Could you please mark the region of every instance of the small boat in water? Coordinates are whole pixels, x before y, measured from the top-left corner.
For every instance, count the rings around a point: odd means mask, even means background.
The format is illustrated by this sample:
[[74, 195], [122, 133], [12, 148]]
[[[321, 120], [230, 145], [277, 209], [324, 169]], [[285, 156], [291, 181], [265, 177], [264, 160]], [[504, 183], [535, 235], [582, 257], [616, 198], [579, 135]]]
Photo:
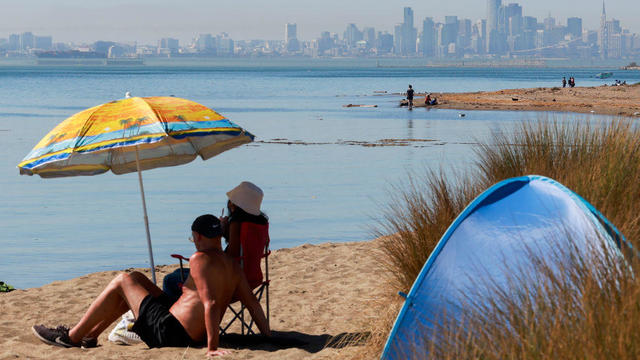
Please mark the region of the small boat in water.
[[611, 72], [602, 72], [604, 73], [600, 73], [594, 76], [597, 77], [595, 78], [604, 79], [609, 78], [613, 76], [613, 73]]

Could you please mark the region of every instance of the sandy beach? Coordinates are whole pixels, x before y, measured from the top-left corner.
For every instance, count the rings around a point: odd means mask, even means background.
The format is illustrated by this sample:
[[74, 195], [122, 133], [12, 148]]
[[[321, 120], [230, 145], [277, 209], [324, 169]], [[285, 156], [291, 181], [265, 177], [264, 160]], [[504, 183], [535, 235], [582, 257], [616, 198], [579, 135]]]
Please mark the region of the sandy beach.
[[[348, 358], [356, 354], [362, 341], [344, 345], [345, 340], [367, 336], [368, 326], [376, 316], [376, 302], [383, 293], [385, 279], [376, 264], [377, 240], [354, 243], [330, 243], [319, 245], [303, 245], [295, 248], [275, 250], [270, 257], [271, 290], [270, 295], [272, 339], [232, 335], [221, 339], [221, 348], [233, 350], [224, 359], [310, 359]], [[0, 329], [0, 359], [114, 359], [118, 358], [137, 359], [204, 359], [206, 350], [202, 348], [173, 348], [149, 349], [143, 344], [124, 346], [108, 342], [107, 337], [113, 325], [99, 337], [99, 347], [91, 349], [67, 349], [44, 344], [31, 333], [31, 326], [35, 324], [56, 325], [62, 324], [73, 325], [95, 297], [119, 271], [110, 271], [91, 274], [70, 280], [54, 282], [41, 287], [0, 294], [0, 307], [4, 311]], [[157, 266], [159, 283], [165, 275], [176, 269], [177, 265]]]
[[[432, 97], [437, 97], [439, 104], [434, 108], [443, 108], [465, 110], [510, 110], [570, 112], [639, 117], [640, 113], [640, 85], [634, 85], [563, 88], [559, 87], [544, 88], [509, 89], [487, 92], [453, 93], [432, 93]], [[414, 97], [414, 106], [419, 107], [424, 107], [424, 93]]]

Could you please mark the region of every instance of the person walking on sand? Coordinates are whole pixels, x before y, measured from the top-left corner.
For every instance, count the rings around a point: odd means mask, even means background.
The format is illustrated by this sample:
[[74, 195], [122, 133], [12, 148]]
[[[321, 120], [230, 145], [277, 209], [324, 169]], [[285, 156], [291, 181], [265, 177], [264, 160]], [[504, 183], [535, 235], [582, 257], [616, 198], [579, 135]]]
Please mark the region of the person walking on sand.
[[562, 88], [566, 88], [567, 82], [566, 77], [563, 77], [562, 80]]
[[235, 295], [245, 305], [263, 335], [270, 336], [270, 330], [262, 308], [253, 294], [237, 262], [230, 256], [224, 253], [221, 246], [222, 229], [219, 219], [209, 214], [197, 217], [191, 226], [192, 234], [190, 240], [194, 242], [197, 251], [190, 257], [191, 272], [184, 284], [182, 295], [173, 305], [164, 293], [144, 275], [138, 272], [122, 273], [113, 280], [94, 301], [79, 322], [71, 329], [61, 326], [50, 328], [40, 325], [33, 326], [32, 330], [39, 339], [48, 344], [66, 347], [97, 347], [97, 337], [112, 323], [128, 310], [132, 310], [136, 319], [132, 329], [150, 348], [159, 347], [184, 347], [206, 341], [207, 345], [206, 356], [217, 356], [229, 353], [229, 351], [218, 349], [220, 320], [227, 306]]
[[413, 105], [414, 90], [412, 89], [412, 85], [408, 85], [408, 88], [406, 92], [406, 96], [408, 101], [409, 107], [409, 109], [412, 109]]

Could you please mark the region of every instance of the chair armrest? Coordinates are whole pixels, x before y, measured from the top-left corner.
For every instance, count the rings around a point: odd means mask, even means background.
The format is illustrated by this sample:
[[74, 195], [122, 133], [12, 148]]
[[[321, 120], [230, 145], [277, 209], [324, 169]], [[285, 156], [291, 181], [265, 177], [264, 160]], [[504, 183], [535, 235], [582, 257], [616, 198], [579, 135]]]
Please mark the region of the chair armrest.
[[189, 261], [189, 259], [179, 254], [171, 254], [171, 257], [178, 259], [185, 260], [185, 261]]

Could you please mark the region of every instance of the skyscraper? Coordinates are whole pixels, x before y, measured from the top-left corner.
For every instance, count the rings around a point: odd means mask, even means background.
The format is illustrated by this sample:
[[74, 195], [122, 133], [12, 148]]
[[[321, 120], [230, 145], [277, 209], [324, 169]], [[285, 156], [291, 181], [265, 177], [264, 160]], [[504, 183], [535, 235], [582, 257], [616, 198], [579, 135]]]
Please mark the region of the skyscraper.
[[412, 55], [416, 53], [417, 32], [414, 26], [414, 15], [413, 10], [409, 7], [405, 7], [404, 10], [403, 38], [403, 47], [402, 51], [403, 55]]
[[487, 23], [486, 19], [480, 19], [474, 24], [472, 32], [471, 46], [474, 52], [478, 54], [482, 54], [485, 53], [486, 47], [486, 33]]
[[345, 41], [349, 47], [356, 47], [356, 43], [361, 40], [363, 39], [363, 33], [359, 30], [355, 24], [351, 23], [349, 24], [348, 24], [346, 29], [343, 35], [343, 37]]
[[404, 7], [404, 22], [401, 24], [397, 24], [394, 28], [394, 33], [395, 37], [394, 42], [394, 53], [401, 55], [414, 55], [416, 52], [417, 32], [413, 25], [413, 10], [409, 7]]
[[216, 46], [215, 41], [211, 34], [200, 34], [196, 37], [195, 41], [195, 45], [196, 49], [200, 52], [207, 53], [211, 53], [215, 52], [215, 48]]
[[290, 40], [297, 39], [297, 24], [293, 23], [287, 23], [285, 26], [285, 42], [289, 42]]
[[427, 57], [431, 57], [435, 55], [435, 24], [432, 18], [425, 18], [423, 22], [423, 26], [421, 40], [421, 44], [423, 56]]
[[375, 34], [375, 29], [372, 27], [364, 27], [362, 33], [362, 40], [365, 40], [367, 43], [367, 47], [370, 48], [375, 46], [376, 39]]
[[598, 35], [598, 43], [600, 52], [600, 56], [603, 60], [608, 57], [607, 50], [608, 52], [608, 39], [609, 37], [607, 25], [605, 5], [604, 0], [603, 1], [603, 5], [602, 10], [600, 27]]
[[34, 46], [36, 49], [43, 50], [51, 50], [52, 46], [52, 37], [50, 36], [35, 36], [34, 39]]
[[10, 34], [8, 44], [8, 50], [19, 50], [20, 48], [20, 35], [18, 34]]
[[577, 17], [572, 17], [567, 19], [567, 32], [572, 35], [576, 39], [581, 37], [582, 35], [582, 19]]
[[508, 35], [513, 36], [521, 35], [523, 23], [522, 7], [516, 3], [511, 3], [504, 7], [504, 12], [506, 31]]
[[458, 20], [457, 16], [445, 16], [445, 20], [442, 38], [443, 45], [448, 46], [452, 43], [456, 43], [459, 27]]
[[405, 7], [404, 10], [404, 22], [405, 26], [410, 27], [408, 28], [413, 28], [414, 23], [413, 25], [414, 15], [413, 10], [409, 7]]
[[25, 32], [21, 34], [20, 35], [20, 50], [24, 51], [28, 51], [30, 49], [34, 48], [34, 42], [35, 38], [33, 34], [30, 32]]
[[299, 46], [297, 38], [297, 25], [294, 23], [287, 23], [285, 26], [285, 47], [287, 52], [295, 52], [299, 50]]
[[486, 30], [487, 34], [486, 38], [487, 42], [487, 53], [496, 53], [498, 49], [499, 37], [499, 14], [501, 6], [501, 0], [487, 0], [487, 28]]

